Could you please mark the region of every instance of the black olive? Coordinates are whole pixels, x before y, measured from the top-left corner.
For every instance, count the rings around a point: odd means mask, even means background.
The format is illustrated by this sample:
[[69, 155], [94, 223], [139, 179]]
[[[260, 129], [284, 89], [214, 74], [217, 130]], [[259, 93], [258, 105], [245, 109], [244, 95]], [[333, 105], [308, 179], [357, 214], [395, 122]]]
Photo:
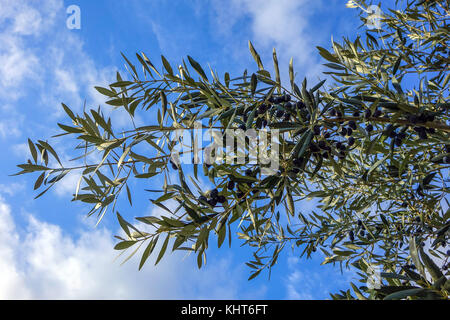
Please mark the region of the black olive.
[[172, 167], [174, 170], [178, 170], [178, 167], [176, 163], [174, 162], [172, 161], [174, 160], [170, 160], [170, 163]]
[[306, 106], [302, 101], [298, 101], [296, 104], [296, 105], [298, 109], [302, 109], [306, 107]]
[[266, 112], [267, 108], [268, 107], [264, 104], [261, 104], [258, 108], [258, 114], [262, 114]]
[[373, 114], [374, 115], [372, 116], [376, 118], [381, 116], [382, 114], [383, 113], [379, 110], [375, 110]]
[[217, 189], [213, 189], [212, 191], [211, 189], [210, 196], [210, 197], [214, 199], [218, 197], [218, 191]]
[[355, 142], [355, 138], [353, 137], [349, 137], [347, 142], [348, 144], [348, 146], [352, 146]]
[[351, 129], [356, 130], [357, 126], [355, 121], [354, 120], [350, 120], [348, 124]]
[[312, 143], [311, 143], [309, 147], [310, 147], [311, 152], [319, 152], [320, 150], [318, 146], [316, 144]]
[[352, 243], [354, 240], [354, 234], [353, 230], [350, 230], [349, 234], [349, 238]]
[[320, 126], [317, 125], [313, 127], [313, 131], [314, 135], [320, 135], [320, 130], [321, 130]]

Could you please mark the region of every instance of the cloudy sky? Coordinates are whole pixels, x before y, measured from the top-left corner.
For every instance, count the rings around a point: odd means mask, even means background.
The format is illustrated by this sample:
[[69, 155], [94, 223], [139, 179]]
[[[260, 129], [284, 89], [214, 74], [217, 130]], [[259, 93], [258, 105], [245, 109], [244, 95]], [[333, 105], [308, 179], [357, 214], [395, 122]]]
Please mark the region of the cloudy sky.
[[[187, 55], [222, 74], [226, 71], [238, 76], [246, 69], [255, 68], [246, 41], [251, 40], [266, 64], [271, 65], [272, 47], [276, 48], [283, 74], [287, 74], [288, 60], [293, 57], [298, 79], [307, 76], [312, 83], [321, 77], [322, 61], [315, 48], [319, 46], [329, 47], [331, 37], [354, 36], [359, 24], [354, 9], [345, 8], [346, 1], [328, 0], [195, 0], [185, 1], [151, 0], [147, 1], [115, 0], [78, 1], [48, 0], [0, 0], [0, 157], [2, 165], [0, 171], [0, 299], [305, 299], [328, 299], [328, 292], [347, 287], [352, 273], [341, 274], [338, 267], [319, 266], [323, 258], [319, 253], [311, 260], [298, 259], [298, 253], [285, 250], [269, 279], [266, 273], [249, 282], [249, 271], [245, 264], [252, 253], [235, 241], [231, 248], [211, 249], [206, 267], [198, 270], [194, 257], [177, 254], [167, 255], [156, 268], [151, 261], [139, 272], [137, 258], [122, 265], [123, 257], [117, 258], [117, 252], [112, 249], [116, 242], [113, 236], [120, 233], [115, 216], [110, 214], [95, 228], [95, 221], [86, 217], [87, 207], [70, 201], [78, 176], [70, 175], [52, 191], [35, 201], [33, 190], [34, 176], [8, 176], [17, 171], [15, 165], [28, 159], [27, 138], [44, 140], [59, 132], [56, 123], [66, 121], [59, 103], [63, 102], [78, 112], [84, 105], [95, 108], [103, 103], [103, 98], [92, 88], [114, 82], [116, 70], [125, 74], [121, 52], [130, 57], [142, 50], [155, 62], [162, 54], [176, 65]], [[138, 204], [131, 209], [125, 205], [119, 210], [128, 218], [159, 213], [143, 195]], [[81, 13], [81, 29], [67, 29], [67, 7], [77, 4]], [[51, 139], [64, 161], [70, 159], [70, 146]], [[127, 118], [118, 111], [111, 111], [112, 120], [119, 125], [126, 125]], [[137, 120], [145, 123], [146, 114], [140, 114]], [[308, 210], [312, 205], [305, 203], [301, 209]]]

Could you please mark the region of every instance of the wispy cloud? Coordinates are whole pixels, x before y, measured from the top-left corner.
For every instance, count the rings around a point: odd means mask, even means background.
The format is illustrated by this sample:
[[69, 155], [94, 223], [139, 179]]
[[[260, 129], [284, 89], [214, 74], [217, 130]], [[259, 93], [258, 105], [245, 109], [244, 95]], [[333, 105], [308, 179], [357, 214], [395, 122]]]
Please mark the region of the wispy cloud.
[[75, 238], [71, 237], [58, 226], [41, 221], [29, 214], [26, 226], [20, 227], [14, 223], [11, 206], [0, 197], [0, 299], [211, 299], [233, 299], [250, 295], [254, 297], [259, 295], [246, 292], [240, 284], [246, 278], [245, 268], [240, 267], [236, 268], [233, 264], [232, 257], [226, 256], [211, 262], [205, 269], [198, 270], [193, 259], [187, 258], [181, 264], [182, 254], [169, 254], [154, 268], [151, 258], [143, 270], [137, 271], [138, 254], [121, 267], [120, 260], [113, 262], [117, 253], [113, 249], [114, 243], [111, 231], [106, 229], [80, 230]]
[[326, 299], [330, 298], [329, 293], [337, 292], [341, 289], [346, 289], [355, 274], [353, 270], [343, 268], [341, 275], [337, 275], [340, 271], [338, 266], [334, 267], [330, 265], [319, 266], [325, 256], [320, 252], [316, 252], [309, 260], [304, 257], [300, 258], [291, 254], [287, 258], [287, 264], [289, 272], [286, 276], [284, 281], [286, 293], [286, 299], [301, 300], [322, 299]]
[[297, 70], [301, 70], [303, 74], [314, 77], [320, 74], [321, 68], [317, 60], [316, 50], [317, 40], [312, 32], [310, 17], [315, 13], [322, 1], [290, 0], [234, 0], [230, 2], [213, 1], [213, 10], [216, 17], [215, 22], [223, 36], [233, 37], [233, 34], [246, 35], [238, 27], [242, 24], [250, 27], [249, 39], [244, 40], [251, 40], [261, 53], [266, 57], [272, 57], [272, 47], [276, 47], [280, 67], [287, 67], [280, 71], [286, 76], [289, 59], [292, 57]]

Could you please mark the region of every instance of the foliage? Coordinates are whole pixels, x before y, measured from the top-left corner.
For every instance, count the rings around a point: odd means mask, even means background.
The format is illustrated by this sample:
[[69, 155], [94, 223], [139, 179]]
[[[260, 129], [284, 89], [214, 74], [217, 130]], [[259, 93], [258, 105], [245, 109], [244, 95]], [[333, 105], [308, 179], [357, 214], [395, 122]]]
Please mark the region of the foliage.
[[[132, 204], [129, 178], [153, 180], [162, 176], [165, 182], [160, 190], [147, 190], [158, 195], [150, 201], [167, 213], [163, 217], [148, 216], [135, 218], [149, 229], [145, 231], [127, 221], [117, 212], [119, 222], [127, 237], [120, 238], [115, 250], [133, 250], [131, 256], [143, 245], [140, 269], [159, 243], [156, 264], [162, 259], [166, 251], [185, 250], [197, 255], [198, 267], [202, 266], [211, 240], [215, 237], [218, 247], [232, 239], [231, 225], [238, 224], [237, 236], [254, 249], [253, 259], [247, 263], [251, 270], [250, 280], [275, 265], [281, 251], [289, 245], [301, 256], [309, 257], [319, 249], [326, 255], [324, 262], [358, 269], [361, 285], [350, 284], [357, 299], [448, 298], [449, 286], [447, 266], [450, 210], [448, 206], [448, 173], [450, 158], [448, 84], [449, 80], [448, 5], [446, 1], [412, 1], [399, 10], [384, 12], [382, 29], [365, 31], [365, 36], [332, 43], [332, 51], [318, 47], [320, 55], [326, 60], [327, 76], [335, 82], [326, 88], [323, 82], [309, 86], [305, 78], [300, 85], [296, 81], [292, 59], [289, 65], [289, 86], [282, 85], [275, 49], [273, 53], [274, 76], [265, 68], [259, 55], [249, 41], [249, 47], [259, 70], [233, 78], [226, 72], [222, 80], [212, 69], [209, 74], [190, 56], [176, 69], [161, 55], [163, 70], [158, 70], [144, 53], [135, 55], [143, 72], [124, 56], [132, 80], [124, 80], [117, 72], [117, 80], [107, 88], [95, 87], [108, 98], [106, 105], [125, 109], [132, 118], [139, 112], [157, 108], [155, 122], [121, 132], [115, 132], [110, 118], [106, 118], [100, 108], [77, 114], [62, 104], [72, 124], [57, 124], [65, 133], [79, 140], [80, 160], [91, 154], [101, 153], [101, 162], [74, 167], [64, 167], [53, 148], [46, 141], [29, 142], [32, 159], [18, 166], [22, 169], [18, 174], [40, 172], [34, 188], [43, 188], [40, 196], [72, 170], [83, 172], [72, 200], [92, 204], [89, 215], [96, 214], [99, 222], [108, 210], [114, 211], [119, 194], [124, 191]], [[264, 176], [261, 164], [235, 164], [225, 163], [178, 165], [169, 155], [180, 143], [170, 135], [177, 129], [193, 130], [199, 120], [204, 128], [213, 128], [221, 132], [229, 128], [279, 130], [280, 170], [275, 174]], [[317, 210], [302, 213], [299, 209], [304, 199], [315, 199], [318, 203]], [[215, 190], [201, 190], [197, 176], [203, 173], [215, 186]], [[336, 299], [353, 299], [352, 292], [348, 290], [331, 295]], [[383, 278], [379, 287], [369, 288], [366, 284], [377, 275]], [[49, 167], [50, 154], [60, 166]], [[365, 1], [353, 1], [356, 6], [367, 8]], [[185, 176], [186, 166], [193, 167], [193, 174]], [[170, 175], [178, 174], [178, 182], [171, 182]], [[169, 209], [169, 202], [177, 202], [176, 210]]]

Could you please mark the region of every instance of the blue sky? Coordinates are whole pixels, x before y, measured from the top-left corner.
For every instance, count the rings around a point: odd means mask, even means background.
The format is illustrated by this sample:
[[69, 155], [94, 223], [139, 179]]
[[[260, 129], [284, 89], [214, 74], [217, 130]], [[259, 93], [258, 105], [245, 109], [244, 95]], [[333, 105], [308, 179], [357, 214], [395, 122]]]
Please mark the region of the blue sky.
[[[336, 39], [362, 31], [355, 9], [345, 8], [346, 1], [322, 0], [251, 0], [133, 1], [105, 0], [87, 1], [38, 0], [34, 1], [0, 0], [0, 143], [1, 147], [0, 196], [0, 299], [310, 299], [328, 299], [328, 292], [347, 287], [352, 273], [341, 274], [338, 267], [320, 266], [323, 256], [318, 252], [312, 260], [298, 259], [298, 253], [286, 249], [268, 281], [266, 272], [248, 283], [249, 270], [244, 264], [252, 253], [235, 240], [231, 248], [216, 249], [211, 245], [207, 267], [197, 270], [195, 258], [169, 254], [156, 268], [150, 260], [141, 272], [137, 270], [138, 259], [132, 259], [122, 266], [113, 248], [119, 228], [114, 214], [108, 214], [97, 228], [94, 219], [86, 219], [87, 207], [70, 201], [78, 176], [70, 175], [46, 195], [34, 201], [34, 176], [9, 177], [16, 171], [15, 166], [28, 158], [27, 138], [46, 139], [59, 132], [56, 123], [66, 121], [59, 103], [63, 102], [77, 111], [81, 111], [85, 100], [88, 107], [96, 108], [104, 99], [92, 88], [114, 82], [116, 71], [126, 74], [120, 51], [132, 58], [136, 52], [144, 51], [159, 68], [161, 53], [175, 66], [188, 54], [205, 66], [209, 65], [221, 75], [226, 71], [233, 75], [241, 75], [244, 69], [254, 70], [256, 66], [248, 50], [247, 40], [251, 40], [270, 71], [272, 64], [272, 48], [276, 47], [282, 72], [286, 76], [289, 59], [293, 57], [298, 80], [307, 75], [311, 84], [321, 77], [322, 61], [316, 50], [316, 46], [328, 47], [332, 36]], [[148, 202], [148, 195], [136, 190], [135, 205], [130, 209], [124, 201], [118, 209], [128, 218], [150, 214], [161, 214]], [[81, 30], [71, 30], [66, 27], [66, 8], [73, 4], [81, 8]], [[66, 162], [72, 157], [70, 140], [50, 140]], [[111, 112], [112, 120], [118, 127], [127, 125], [127, 118], [119, 111]], [[307, 212], [313, 205], [305, 202], [299, 209]], [[149, 115], [139, 114], [138, 120], [144, 124]]]

